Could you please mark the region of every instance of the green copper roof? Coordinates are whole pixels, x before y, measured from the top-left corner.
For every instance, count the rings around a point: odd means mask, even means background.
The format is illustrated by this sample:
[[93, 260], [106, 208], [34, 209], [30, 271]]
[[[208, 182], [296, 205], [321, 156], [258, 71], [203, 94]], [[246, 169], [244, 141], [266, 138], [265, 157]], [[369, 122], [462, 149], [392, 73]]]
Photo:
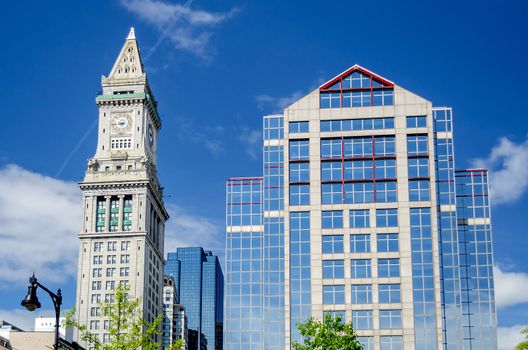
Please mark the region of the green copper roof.
[[146, 98], [146, 94], [144, 93], [130, 93], [126, 94], [106, 95], [100, 95], [96, 97], [96, 102], [103, 101], [119, 100], [126, 99], [137, 99]]
[[155, 113], [155, 116], [161, 129], [161, 118], [160, 118], [156, 107], [152, 97], [150, 94], [144, 93], [129, 93], [127, 94], [105, 95], [98, 95], [96, 98], [96, 102], [111, 101], [117, 100], [136, 99], [146, 99], [149, 103], [152, 109]]

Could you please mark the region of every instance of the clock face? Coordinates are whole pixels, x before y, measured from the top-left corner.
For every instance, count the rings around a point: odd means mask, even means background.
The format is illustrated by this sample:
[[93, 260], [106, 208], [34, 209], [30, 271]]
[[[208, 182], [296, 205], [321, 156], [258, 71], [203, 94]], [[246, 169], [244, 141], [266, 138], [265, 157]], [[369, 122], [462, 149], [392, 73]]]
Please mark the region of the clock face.
[[153, 132], [151, 124], [149, 124], [148, 127], [148, 137], [149, 145], [152, 146], [153, 144], [154, 139], [153, 138]]
[[126, 114], [117, 114], [113, 119], [113, 126], [117, 129], [121, 130], [126, 128], [131, 124], [130, 120], [130, 116]]

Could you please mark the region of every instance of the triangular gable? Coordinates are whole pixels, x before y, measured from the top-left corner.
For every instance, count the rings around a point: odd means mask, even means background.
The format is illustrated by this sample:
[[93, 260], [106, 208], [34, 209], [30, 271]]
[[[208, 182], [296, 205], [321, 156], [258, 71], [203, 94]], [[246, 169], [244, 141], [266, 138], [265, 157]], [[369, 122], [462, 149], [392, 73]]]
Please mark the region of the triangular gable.
[[320, 86], [319, 91], [335, 91], [345, 89], [390, 88], [394, 87], [394, 83], [362, 67], [356, 64]]
[[128, 80], [140, 78], [144, 75], [143, 67], [137, 42], [135, 37], [134, 28], [131, 28], [130, 32], [125, 42], [109, 75], [108, 80]]

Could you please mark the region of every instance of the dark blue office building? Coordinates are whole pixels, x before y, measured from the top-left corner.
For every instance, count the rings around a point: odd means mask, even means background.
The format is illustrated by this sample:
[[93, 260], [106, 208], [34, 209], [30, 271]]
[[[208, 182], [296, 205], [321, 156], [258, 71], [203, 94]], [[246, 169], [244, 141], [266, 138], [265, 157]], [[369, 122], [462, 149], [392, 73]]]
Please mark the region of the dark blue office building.
[[180, 303], [186, 307], [188, 319], [189, 345], [189, 350], [221, 350], [223, 346], [223, 301], [224, 293], [223, 289], [224, 279], [218, 257], [200, 247], [178, 248], [175, 253], [168, 253], [167, 262], [165, 268], [165, 274], [173, 277], [178, 291]]

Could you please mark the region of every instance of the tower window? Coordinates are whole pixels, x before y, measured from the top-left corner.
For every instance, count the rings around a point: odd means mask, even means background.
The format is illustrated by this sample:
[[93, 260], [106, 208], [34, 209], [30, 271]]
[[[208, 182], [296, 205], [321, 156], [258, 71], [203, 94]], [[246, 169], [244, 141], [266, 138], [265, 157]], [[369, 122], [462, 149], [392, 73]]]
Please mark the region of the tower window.
[[97, 199], [96, 228], [96, 232], [103, 232], [105, 227], [106, 206], [106, 202], [104, 197], [98, 197]]
[[131, 144], [131, 138], [112, 138], [111, 143], [111, 148], [114, 149], [129, 149], [132, 147]]
[[110, 232], [117, 232], [118, 228], [119, 210], [119, 199], [115, 197], [114, 196], [111, 200], [110, 217]]
[[124, 200], [123, 215], [123, 231], [131, 231], [132, 225], [132, 196], [126, 196]]

